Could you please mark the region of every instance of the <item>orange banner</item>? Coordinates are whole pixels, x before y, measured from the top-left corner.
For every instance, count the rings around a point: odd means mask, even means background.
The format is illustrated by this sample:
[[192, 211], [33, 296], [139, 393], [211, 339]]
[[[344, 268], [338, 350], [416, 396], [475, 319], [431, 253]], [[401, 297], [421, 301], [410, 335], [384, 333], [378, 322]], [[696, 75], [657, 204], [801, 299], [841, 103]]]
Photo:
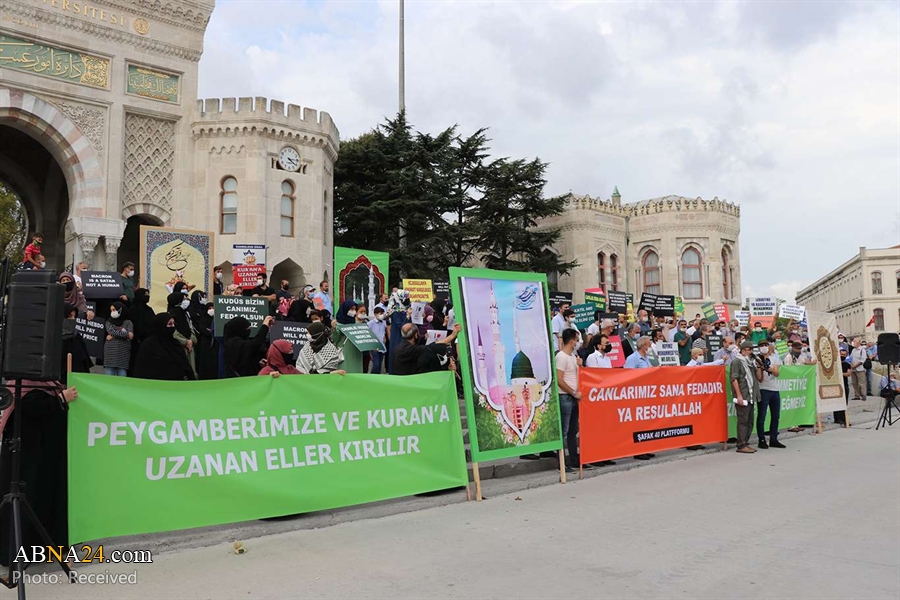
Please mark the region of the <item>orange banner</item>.
[[674, 368], [656, 367], [644, 369], [603, 369], [585, 368], [580, 371], [580, 389], [582, 397], [579, 403], [580, 427], [580, 454], [582, 464], [727, 440], [727, 406], [724, 365]]

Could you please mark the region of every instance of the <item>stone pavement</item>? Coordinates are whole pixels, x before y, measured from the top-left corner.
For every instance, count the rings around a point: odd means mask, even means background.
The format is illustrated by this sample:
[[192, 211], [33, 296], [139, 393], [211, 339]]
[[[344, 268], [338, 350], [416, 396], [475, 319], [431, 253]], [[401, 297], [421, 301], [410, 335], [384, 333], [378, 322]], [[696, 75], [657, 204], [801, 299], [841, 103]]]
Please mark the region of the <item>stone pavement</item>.
[[[718, 452], [657, 461], [600, 477], [504, 493], [501, 485], [519, 477], [486, 482], [487, 501], [455, 504], [414, 512], [244, 540], [249, 553], [235, 556], [228, 539], [203, 548], [183, 548], [156, 555], [153, 565], [126, 566], [92, 565], [81, 572], [137, 572], [138, 586], [38, 585], [29, 587], [29, 598], [508, 598], [845, 598], [898, 598], [900, 588], [900, 425], [875, 432], [873, 420], [854, 427], [785, 438], [788, 449], [761, 451], [753, 455]], [[526, 480], [552, 477], [552, 473], [537, 473]], [[144, 548], [146, 543], [118, 547]]]

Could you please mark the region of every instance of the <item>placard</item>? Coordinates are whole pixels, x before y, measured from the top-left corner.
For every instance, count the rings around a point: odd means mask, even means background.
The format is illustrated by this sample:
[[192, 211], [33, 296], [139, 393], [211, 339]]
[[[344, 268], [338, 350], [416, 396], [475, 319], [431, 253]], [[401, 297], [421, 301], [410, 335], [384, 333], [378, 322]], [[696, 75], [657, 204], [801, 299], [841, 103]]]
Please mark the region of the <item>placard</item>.
[[657, 342], [657, 354], [660, 366], [680, 366], [680, 359], [677, 344], [674, 342]]
[[782, 339], [775, 342], [774, 346], [777, 353], [782, 360], [789, 351], [789, 349], [787, 340]]
[[781, 318], [791, 319], [795, 322], [799, 323], [805, 319], [806, 310], [804, 306], [792, 304], [782, 304], [779, 308], [778, 316]]
[[571, 310], [575, 312], [574, 320], [576, 327], [580, 330], [587, 329], [590, 325], [594, 323], [595, 317], [597, 310], [593, 303], [587, 303], [583, 304], [576, 304], [571, 306]]
[[658, 295], [653, 312], [655, 316], [675, 316], [675, 296], [669, 295]]
[[287, 340], [292, 344], [295, 361], [300, 350], [308, 341], [307, 335], [309, 327], [312, 323], [302, 323], [287, 321], [276, 321], [271, 324], [269, 335], [269, 339], [270, 343], [280, 340]]
[[716, 311], [715, 304], [711, 302], [701, 304], [701, 311], [704, 318], [711, 322], [713, 322], [718, 319], [718, 314]]
[[432, 283], [435, 299], [445, 302], [449, 300], [450, 296], [450, 283], [448, 279], [433, 279]]
[[332, 288], [334, 307], [316, 308], [320, 310], [327, 310], [335, 314], [342, 301], [349, 299], [359, 302], [366, 306], [369, 315], [374, 315], [374, 307], [380, 302], [380, 295], [388, 291], [389, 253], [334, 246], [334, 262], [335, 284]]
[[122, 276], [118, 273], [114, 272], [96, 271], [85, 271], [81, 273], [82, 281], [82, 290], [85, 298], [98, 299], [118, 299], [125, 293], [123, 285]]
[[232, 266], [233, 272], [233, 283], [245, 289], [250, 289], [256, 287], [256, 278], [259, 273], [266, 274], [266, 245], [233, 244]]
[[421, 301], [417, 302], [412, 302], [411, 307], [411, 315], [410, 319], [413, 324], [420, 325], [424, 324], [425, 310], [426, 303]]
[[607, 291], [607, 308], [609, 312], [614, 312], [620, 314], [626, 314], [628, 311], [628, 304], [633, 304], [633, 294], [625, 292], [613, 291]]
[[598, 311], [606, 311], [607, 300], [602, 288], [591, 288], [584, 291], [585, 302], [594, 304]]
[[384, 345], [375, 335], [366, 323], [352, 323], [354, 324], [338, 325], [337, 327], [359, 351], [364, 352], [373, 350], [377, 350], [381, 352], [385, 351]]
[[674, 310], [677, 316], [678, 315], [684, 316], [685, 308], [683, 298], [679, 296], [676, 296], [674, 302]]
[[756, 298], [751, 298], [749, 304], [750, 308], [750, 312], [754, 319], [761, 316], [774, 316], [776, 313], [777, 299], [773, 297], [758, 297]]
[[624, 367], [625, 362], [625, 358], [622, 341], [619, 335], [613, 335], [608, 338], [611, 349], [606, 355], [610, 360], [612, 368], [619, 368]]
[[433, 295], [432, 280], [428, 279], [402, 279], [402, 285], [403, 289], [409, 292], [409, 297], [412, 302], [419, 302], [428, 303], [433, 300]]
[[649, 312], [653, 312], [656, 306], [658, 295], [644, 292], [641, 296], [638, 308], [638, 310], [645, 310]]
[[446, 338], [449, 333], [445, 330], [439, 330], [433, 329], [426, 332], [426, 338], [425, 345], [429, 345], [437, 342]]
[[816, 365], [816, 403], [818, 413], [822, 413], [845, 410], [846, 404], [843, 386], [843, 377], [837, 340], [837, 333], [836, 316], [832, 313], [810, 311], [807, 313], [810, 348], [817, 360]]
[[707, 353], [706, 360], [709, 362], [713, 361], [716, 353], [723, 347], [723, 336], [711, 334], [705, 337], [707, 348]]
[[719, 321], [723, 321], [727, 323], [729, 320], [729, 311], [727, 305], [723, 304], [715, 304], [716, 319]]
[[269, 302], [265, 298], [238, 296], [220, 296], [214, 296], [214, 320], [215, 336], [220, 337], [224, 336], [224, 327], [233, 317], [244, 316], [251, 324], [251, 336], [255, 334], [269, 313]]
[[149, 290], [150, 294], [149, 306], [157, 313], [167, 311], [167, 297], [179, 282], [184, 283], [190, 292], [212, 290], [214, 278], [211, 257], [215, 255], [214, 248], [214, 236], [213, 232], [177, 229], [140, 225], [140, 264], [139, 273], [142, 283], [135, 282], [135, 287], [143, 287]]
[[90, 321], [79, 316], [75, 320], [75, 331], [83, 338], [89, 356], [95, 358], [102, 358], [104, 349], [106, 333], [104, 319], [96, 318]]
[[735, 311], [734, 317], [737, 321], [739, 326], [746, 326], [749, 324], [750, 316], [750, 312], [742, 310], [740, 311]]
[[558, 312], [562, 304], [566, 303], [571, 305], [573, 298], [573, 294], [568, 292], [560, 292], [549, 292], [548, 296], [550, 308], [554, 312]]

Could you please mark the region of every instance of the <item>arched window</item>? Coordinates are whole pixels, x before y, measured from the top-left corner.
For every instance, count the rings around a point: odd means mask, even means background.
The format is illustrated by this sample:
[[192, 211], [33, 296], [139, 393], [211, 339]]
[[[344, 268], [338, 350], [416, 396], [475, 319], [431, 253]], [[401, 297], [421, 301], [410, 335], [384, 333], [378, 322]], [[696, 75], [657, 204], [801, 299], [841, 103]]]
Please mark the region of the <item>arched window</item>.
[[724, 299], [730, 299], [734, 297], [734, 286], [730, 252], [728, 247], [724, 247], [722, 251], [722, 265], [723, 285]]
[[220, 201], [221, 207], [220, 230], [221, 234], [235, 234], [237, 231], [237, 213], [238, 207], [237, 186], [237, 182], [234, 177], [228, 176], [222, 180], [221, 186]]
[[895, 273], [896, 279], [896, 290], [899, 295], [900, 293], [900, 270], [899, 270]]
[[876, 331], [885, 331], [884, 313], [883, 309], [877, 307], [874, 311], [874, 326]]
[[872, 294], [875, 295], [880, 295], [883, 293], [882, 280], [882, 274], [880, 271], [876, 271], [871, 274]]
[[610, 254], [610, 282], [609, 289], [613, 291], [618, 291], [618, 258], [616, 254]]
[[699, 251], [693, 247], [689, 247], [682, 253], [682, 290], [684, 298], [689, 299], [699, 299], [703, 298], [702, 268], [702, 259]]
[[323, 218], [322, 231], [323, 245], [328, 245], [328, 226], [329, 222], [328, 215], [328, 191], [324, 189], [323, 194]]
[[285, 180], [281, 185], [280, 222], [281, 236], [290, 237], [294, 237], [294, 187], [291, 181]]
[[598, 283], [600, 287], [606, 290], [606, 258], [605, 253], [601, 252], [597, 254], [598, 260]]
[[643, 274], [643, 291], [652, 294], [661, 294], [661, 283], [659, 263], [659, 256], [653, 250], [646, 252], [642, 260]]

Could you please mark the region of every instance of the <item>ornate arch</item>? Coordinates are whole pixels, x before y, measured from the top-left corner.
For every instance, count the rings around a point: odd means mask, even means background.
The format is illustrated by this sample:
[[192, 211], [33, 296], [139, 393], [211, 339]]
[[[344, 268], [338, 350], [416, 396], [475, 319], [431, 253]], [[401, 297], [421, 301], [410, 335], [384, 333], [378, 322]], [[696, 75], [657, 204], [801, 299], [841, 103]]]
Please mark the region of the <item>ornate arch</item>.
[[142, 203], [125, 206], [122, 211], [122, 219], [125, 220], [133, 216], [150, 216], [158, 220], [160, 226], [168, 225], [171, 217], [169, 211], [157, 205]]
[[70, 119], [52, 104], [26, 91], [10, 87], [0, 87], [0, 123], [19, 130], [33, 138], [46, 148], [59, 164], [65, 176], [69, 193], [70, 215], [105, 218], [106, 184], [100, 162], [89, 140]]

